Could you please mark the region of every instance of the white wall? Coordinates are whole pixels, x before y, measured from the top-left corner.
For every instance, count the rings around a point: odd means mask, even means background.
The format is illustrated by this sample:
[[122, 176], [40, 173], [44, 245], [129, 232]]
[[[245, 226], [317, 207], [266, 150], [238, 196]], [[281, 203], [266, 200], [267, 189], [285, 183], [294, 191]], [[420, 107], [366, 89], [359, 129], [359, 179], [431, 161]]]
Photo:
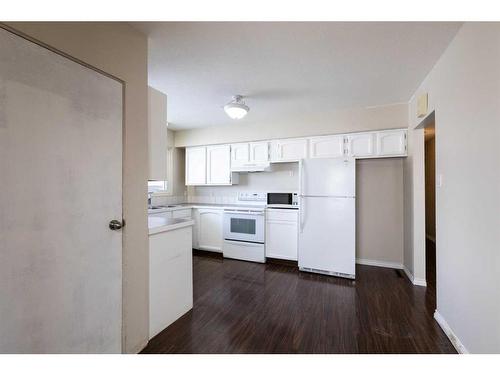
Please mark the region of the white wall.
[[389, 158], [387, 159], [377, 159], [357, 160], [356, 165], [356, 257], [360, 262], [367, 261], [375, 261], [382, 265], [400, 268], [403, 263], [404, 233], [403, 228], [403, 158]]
[[424, 153], [424, 129], [408, 129], [408, 155], [404, 162], [404, 241], [404, 263], [405, 271], [413, 282], [417, 285], [426, 286], [425, 253], [425, 176]]
[[295, 192], [299, 190], [298, 169], [298, 163], [278, 163], [273, 165], [273, 172], [245, 173], [240, 173], [239, 180], [239, 184], [225, 187], [220, 186], [216, 187], [207, 186], [193, 187], [188, 187], [188, 198], [190, 202], [219, 203], [232, 203], [236, 202], [238, 191], [245, 191], [268, 192]]
[[416, 117], [416, 97], [422, 93], [429, 92], [430, 111], [435, 110], [436, 150], [436, 176], [442, 175], [442, 185], [436, 192], [437, 310], [460, 341], [465, 350], [475, 353], [500, 353], [500, 301], [498, 289], [500, 278], [500, 150], [498, 146], [500, 135], [500, 23], [465, 23], [443, 55], [419, 88], [410, 103], [410, 128], [417, 126], [419, 121]]
[[146, 201], [148, 168], [147, 119], [147, 37], [126, 23], [86, 22], [25, 22], [8, 24], [14, 28], [53, 47], [125, 81], [125, 113], [123, 159], [123, 203], [124, 217], [127, 223], [123, 231], [123, 351], [132, 353], [140, 350], [148, 341], [148, 289], [149, 285], [148, 270], [148, 250], [147, 205]]
[[[371, 108], [352, 108], [335, 111], [333, 116], [326, 118], [319, 116], [307, 123], [299, 122], [264, 123], [251, 126], [240, 125], [236, 122], [229, 126], [215, 126], [211, 127], [176, 131], [175, 142], [176, 147], [238, 142], [305, 136], [335, 134], [351, 132], [407, 127], [408, 121], [408, 107], [405, 103]], [[258, 111], [258, 107], [252, 110]]]

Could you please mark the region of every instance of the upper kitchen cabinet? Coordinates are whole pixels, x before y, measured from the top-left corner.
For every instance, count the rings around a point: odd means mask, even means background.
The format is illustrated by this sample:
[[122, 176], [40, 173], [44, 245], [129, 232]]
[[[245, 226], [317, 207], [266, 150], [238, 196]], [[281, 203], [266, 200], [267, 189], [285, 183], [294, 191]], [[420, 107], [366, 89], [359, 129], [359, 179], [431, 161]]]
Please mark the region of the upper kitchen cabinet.
[[264, 142], [240, 143], [231, 145], [231, 169], [234, 171], [250, 171], [261, 165], [269, 162], [269, 141], [262, 141]]
[[273, 140], [271, 143], [271, 161], [276, 162], [286, 162], [297, 161], [308, 157], [308, 140], [304, 138], [294, 138], [296, 139]]
[[268, 141], [264, 141], [262, 142], [254, 142], [249, 144], [249, 161], [252, 163], [264, 163], [269, 161], [269, 143]]
[[216, 146], [207, 146], [206, 150], [207, 164], [207, 184], [212, 185], [230, 185], [232, 181], [231, 180], [231, 149], [230, 145], [218, 145]]
[[153, 88], [149, 87], [148, 92], [148, 138], [149, 160], [149, 180], [159, 180], [163, 181], [167, 180], [167, 96], [161, 92]]
[[186, 185], [229, 185], [238, 183], [238, 175], [231, 172], [231, 149], [230, 145], [216, 145], [214, 146], [188, 147], [186, 151], [185, 165]]
[[206, 146], [200, 147], [194, 147], [186, 148], [185, 159], [185, 164], [186, 166], [185, 171], [186, 185], [205, 185], [207, 181], [207, 169], [206, 167], [207, 163]]
[[377, 156], [407, 156], [407, 130], [389, 130], [387, 131], [383, 131], [377, 132], [376, 136], [377, 140]]
[[309, 158], [317, 158], [338, 157], [343, 156], [345, 148], [344, 145], [346, 138], [342, 135], [338, 136], [327, 136], [313, 137], [309, 138]]
[[244, 166], [249, 163], [249, 144], [247, 143], [241, 143], [237, 144], [232, 144], [231, 147], [231, 166], [234, 167], [240, 167]]
[[375, 133], [371, 132], [365, 132], [367, 133], [348, 134], [346, 138], [347, 138], [347, 155], [357, 158], [363, 158], [372, 157], [376, 156], [376, 150], [375, 137], [376, 139]]

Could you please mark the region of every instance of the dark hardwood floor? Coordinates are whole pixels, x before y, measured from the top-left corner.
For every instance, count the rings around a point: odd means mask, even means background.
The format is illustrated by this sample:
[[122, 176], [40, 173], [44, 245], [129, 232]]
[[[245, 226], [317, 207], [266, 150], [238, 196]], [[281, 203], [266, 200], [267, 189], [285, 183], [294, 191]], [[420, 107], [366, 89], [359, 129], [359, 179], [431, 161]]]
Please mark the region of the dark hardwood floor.
[[436, 247], [434, 242], [426, 238], [426, 281], [430, 292], [435, 294], [436, 282]]
[[454, 348], [433, 318], [436, 294], [423, 287], [413, 287], [400, 270], [358, 265], [356, 281], [299, 272], [297, 268], [281, 264], [261, 264], [225, 259], [219, 257], [194, 255], [194, 308], [150, 341], [142, 353], [455, 353]]

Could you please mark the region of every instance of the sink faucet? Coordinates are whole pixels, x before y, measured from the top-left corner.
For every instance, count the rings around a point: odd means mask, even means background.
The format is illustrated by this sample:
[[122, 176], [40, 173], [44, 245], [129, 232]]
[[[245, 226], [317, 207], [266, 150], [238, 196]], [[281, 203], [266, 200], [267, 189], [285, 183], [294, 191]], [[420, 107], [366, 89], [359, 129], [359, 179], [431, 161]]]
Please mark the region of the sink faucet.
[[152, 207], [152, 196], [153, 192], [148, 192], [148, 209], [151, 209]]

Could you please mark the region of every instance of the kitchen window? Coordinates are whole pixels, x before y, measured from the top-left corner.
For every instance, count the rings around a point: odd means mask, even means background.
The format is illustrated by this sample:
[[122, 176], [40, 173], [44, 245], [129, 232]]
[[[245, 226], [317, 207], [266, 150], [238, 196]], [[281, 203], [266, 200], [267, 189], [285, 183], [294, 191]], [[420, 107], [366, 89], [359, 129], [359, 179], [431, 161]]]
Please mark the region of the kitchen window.
[[170, 146], [167, 150], [167, 181], [151, 180], [148, 181], [148, 193], [152, 193], [154, 196], [158, 196], [173, 195], [173, 159], [174, 155], [173, 152], [174, 148]]

